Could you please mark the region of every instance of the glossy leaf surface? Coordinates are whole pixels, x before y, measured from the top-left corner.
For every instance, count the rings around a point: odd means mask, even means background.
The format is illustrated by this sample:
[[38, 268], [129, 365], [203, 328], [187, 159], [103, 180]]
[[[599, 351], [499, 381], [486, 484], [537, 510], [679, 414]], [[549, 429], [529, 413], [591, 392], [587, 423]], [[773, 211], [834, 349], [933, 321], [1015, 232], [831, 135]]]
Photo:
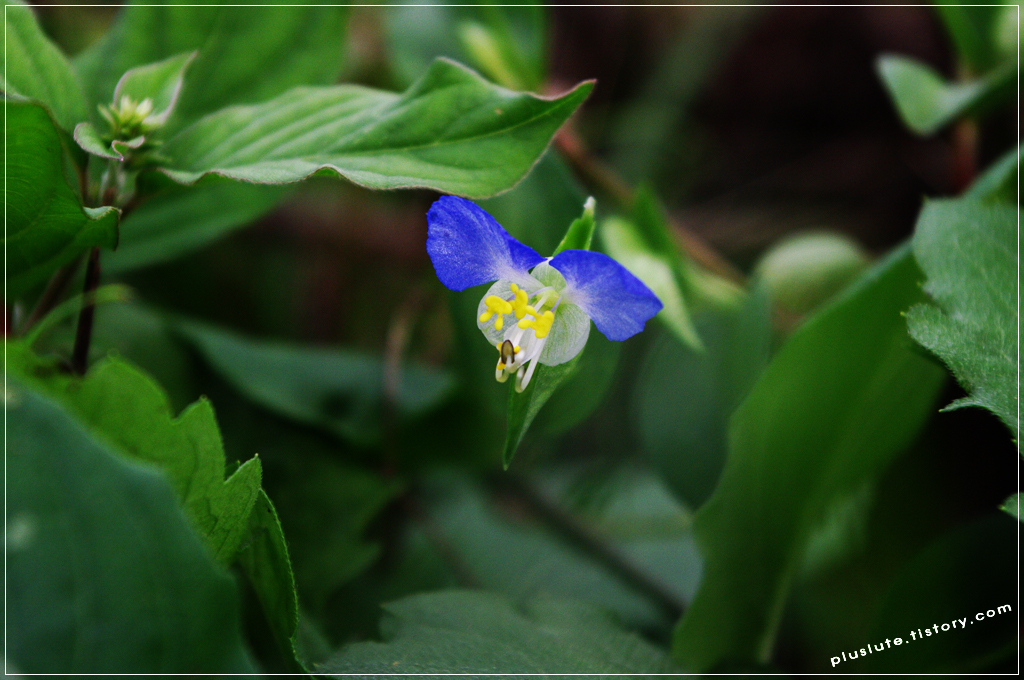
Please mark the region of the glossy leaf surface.
[[401, 95], [355, 86], [296, 88], [264, 104], [226, 109], [202, 119], [169, 140], [161, 152], [170, 159], [164, 172], [177, 181], [189, 184], [210, 173], [252, 182], [273, 184], [298, 181], [320, 171], [334, 172], [362, 186], [377, 189], [424, 187], [448, 193], [474, 197], [490, 196], [511, 187], [529, 171], [558, 129], [589, 93], [593, 83], [583, 83], [560, 98], [548, 99], [512, 92], [490, 84], [465, 67], [439, 59], [418, 82]]
[[[118, 210], [111, 208], [83, 208], [77, 194], [66, 182], [62, 170], [62, 147], [59, 135], [46, 111], [37, 104], [9, 101], [6, 106], [8, 128], [16, 133], [7, 136], [6, 206], [7, 210], [6, 247], [8, 296], [14, 298], [46, 280], [53, 272], [93, 246], [116, 247], [118, 235]], [[28, 10], [15, 9], [7, 11], [23, 12]]]

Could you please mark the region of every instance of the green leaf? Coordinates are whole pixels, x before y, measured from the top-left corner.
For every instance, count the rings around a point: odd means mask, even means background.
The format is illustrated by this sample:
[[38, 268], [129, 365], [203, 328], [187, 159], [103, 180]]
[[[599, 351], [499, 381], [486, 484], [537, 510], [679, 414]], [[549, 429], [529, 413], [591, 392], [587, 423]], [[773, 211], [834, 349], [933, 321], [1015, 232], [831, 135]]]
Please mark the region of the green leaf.
[[123, 162], [129, 151], [141, 147], [146, 140], [145, 136], [139, 136], [129, 140], [114, 139], [107, 143], [93, 125], [87, 121], [76, 125], [72, 136], [82, 150], [104, 159]]
[[6, 547], [8, 632], [6, 658], [22, 672], [59, 674], [166, 673], [253, 673], [240, 634], [238, 599], [233, 579], [213, 561], [187, 523], [162, 473], [111, 452], [57, 405], [34, 393], [8, 374], [7, 411], [7, 530]]
[[601, 227], [601, 238], [610, 256], [624, 266], [654, 292], [663, 303], [663, 309], [654, 317], [662, 322], [686, 345], [698, 351], [703, 351], [703, 345], [694, 327], [685, 296], [687, 269], [692, 266], [683, 257], [668, 231], [664, 217], [652, 194], [646, 190], [638, 194], [634, 205], [632, 218], [628, 220], [615, 217], [604, 220]]
[[1009, 63], [981, 79], [958, 83], [948, 83], [931, 67], [910, 58], [890, 55], [878, 58], [876, 67], [903, 121], [911, 130], [920, 135], [930, 135], [958, 117], [969, 115], [1006, 98], [1013, 93], [1017, 74], [1015, 64]]
[[537, 599], [519, 609], [500, 597], [486, 592], [447, 591], [414, 596], [385, 605], [387, 615], [384, 643], [368, 642], [352, 644], [322, 666], [325, 674], [424, 673], [511, 674], [534, 673], [655, 673], [676, 671], [663, 652], [636, 635], [618, 628], [608, 616], [586, 605], [567, 600]]
[[[87, 118], [86, 104], [77, 75], [65, 56], [43, 33], [36, 21], [31, 8], [19, 0], [13, 0], [5, 6], [5, 72], [0, 77], [0, 84], [7, 93], [19, 95], [39, 101], [48, 108], [63, 129], [70, 130], [79, 122]], [[8, 120], [8, 129], [15, 129]]]
[[983, 72], [995, 66], [998, 58], [996, 39], [997, 23], [1004, 8], [996, 4], [935, 4], [935, 10], [942, 19], [956, 46], [959, 57], [976, 71]]
[[295, 639], [298, 622], [298, 604], [293, 574], [287, 546], [275, 508], [264, 491], [260, 488], [249, 518], [247, 536], [238, 554], [239, 563], [246, 573], [261, 604], [275, 639], [291, 673], [307, 673], [306, 669], [296, 654]]
[[1018, 492], [1018, 493], [1009, 496], [1000, 508], [1000, 509], [1014, 517], [1020, 521], [1024, 521], [1022, 518], [1020, 508], [1020, 503], [1022, 494]]
[[546, 80], [548, 10], [540, 4], [523, 5], [474, 5], [450, 6], [438, 5], [392, 6], [383, 16], [385, 37], [388, 42], [385, 52], [396, 77], [404, 84], [412, 83], [438, 55], [469, 64], [493, 81], [511, 89], [538, 91]]
[[[678, 617], [667, 612], [665, 602], [587, 551], [532, 513], [511, 490], [534, 487], [534, 493], [566, 516], [593, 532], [600, 544], [620, 555], [679, 604], [691, 598], [700, 578], [700, 558], [690, 530], [690, 518], [654, 476], [636, 470], [601, 466], [599, 483], [546, 466], [531, 480], [518, 480], [513, 472], [496, 477], [496, 490], [459, 474], [447, 473], [426, 478], [423, 483], [424, 510], [433, 528], [445, 537], [446, 561], [459, 565], [461, 578], [520, 603], [541, 593], [555, 597], [584, 600], [614, 615], [624, 625], [665, 637]], [[585, 504], [586, 485], [601, 486], [594, 494], [599, 500]]]
[[125, 7], [108, 34], [77, 58], [76, 63], [93, 101], [99, 103], [110, 102], [117, 82], [131, 68], [198, 49], [199, 55], [191, 65], [171, 125], [184, 124], [225, 106], [263, 101], [298, 85], [331, 84], [338, 78], [346, 45], [344, 29], [347, 7], [292, 6], [219, 7], [137, 4]]
[[[281, 343], [257, 341], [195, 322], [180, 322], [175, 329], [200, 352], [213, 369], [245, 396], [266, 408], [296, 421], [317, 426], [348, 441], [368, 445], [380, 440], [385, 400], [384, 369], [382, 359], [371, 355]], [[399, 382], [394, 406], [399, 417], [409, 419], [421, 416], [447, 398], [455, 383], [447, 373], [424, 366], [406, 365]]]
[[105, 142], [93, 124], [88, 122], [83, 122], [74, 127], [73, 137], [76, 143], [85, 151], [99, 157], [120, 162], [125, 160], [122, 151], [116, 148], [110, 143]]
[[510, 188], [530, 170], [557, 130], [588, 95], [593, 83], [583, 83], [561, 98], [549, 99], [507, 91], [484, 81], [472, 71], [451, 62], [438, 60], [418, 82], [401, 95], [348, 85], [319, 88], [297, 88], [261, 105], [231, 108], [208, 116], [167, 141], [161, 152], [169, 159], [163, 171], [176, 181], [189, 184], [210, 173], [257, 183], [283, 183], [299, 181], [319, 171], [332, 171], [360, 185], [376, 189], [423, 187], [473, 197], [483, 197]]
[[1014, 207], [988, 204], [969, 199], [929, 200], [920, 214], [913, 239], [914, 254], [927, 277], [925, 289], [939, 306], [917, 305], [907, 313], [907, 323], [912, 337], [943, 360], [970, 395], [951, 403], [946, 409], [980, 405], [996, 414], [1010, 429], [1016, 441], [1019, 424], [1017, 395], [1019, 388], [1017, 332], [1019, 327], [1016, 293], [1020, 253], [1016, 234], [1021, 212]]
[[596, 224], [594, 217], [596, 202], [592, 196], [585, 201], [583, 214], [571, 223], [562, 240], [552, 253], [552, 257], [567, 249], [589, 250], [590, 248]]
[[146, 118], [152, 118], [155, 123], [163, 124], [171, 114], [178, 100], [183, 85], [185, 71], [196, 57], [196, 52], [186, 52], [157, 62], [135, 67], [125, 72], [116, 85], [112, 101], [116, 107], [125, 96], [138, 103], [148, 99], [153, 103], [152, 113]]
[[700, 507], [714, 491], [725, 463], [728, 448], [727, 435], [729, 418], [769, 362], [771, 345], [771, 304], [766, 289], [761, 285], [751, 293], [739, 308], [731, 310], [708, 310], [695, 317], [696, 328], [705, 342], [705, 351], [698, 352], [681, 344], [675, 336], [663, 336], [651, 349], [639, 373], [633, 394], [633, 410], [643, 452], [677, 494], [692, 508]]
[[19, 343], [7, 343], [8, 368], [35, 388], [55, 398], [78, 417], [104, 441], [131, 458], [157, 465], [166, 475], [194, 526], [218, 562], [226, 565], [232, 562], [248, 526], [249, 516], [260, 488], [261, 468], [257, 457], [245, 462], [226, 481], [223, 445], [210, 402], [203, 398], [188, 408], [177, 418], [172, 418], [166, 395], [152, 380], [124, 361], [110, 357], [93, 366], [84, 378], [70, 377], [51, 361], [40, 359]]
[[1012, 204], [1017, 203], [1018, 198], [1019, 168], [1019, 161], [1021, 154], [1024, 150], [1023, 144], [1005, 154], [995, 162], [979, 176], [975, 180], [963, 197], [984, 200], [1000, 201]]
[[146, 198], [123, 221], [118, 249], [103, 259], [104, 272], [119, 273], [171, 260], [207, 245], [233, 231], [252, 223], [272, 208], [294, 189], [290, 186], [263, 186], [230, 181], [217, 177], [210, 177], [191, 187], [173, 185]]
[[[5, 241], [7, 256], [7, 294], [9, 299], [15, 299], [34, 286], [45, 281], [53, 272], [93, 246], [115, 247], [117, 243], [119, 213], [115, 208], [84, 209], [75, 192], [64, 179], [62, 168], [62, 148], [60, 138], [45, 110], [36, 104], [7, 101], [7, 128], [13, 133], [7, 136], [7, 164], [6, 189], [7, 227]], [[27, 10], [13, 9], [7, 12], [17, 14]]]
[[917, 285], [920, 274], [906, 246], [863, 275], [845, 294], [797, 329], [780, 350], [731, 419], [727, 464], [715, 493], [695, 518], [694, 528], [705, 557], [705, 574], [697, 595], [677, 629], [673, 647], [676, 658], [696, 670], [709, 669], [726, 660], [763, 662], [768, 658], [791, 584], [815, 528], [825, 522], [833, 504], [877, 477], [912, 440], [930, 412], [944, 376], [931, 361], [914, 350], [899, 313], [922, 296]]
[[503, 466], [507, 470], [524, 436], [543, 405], [547, 402], [562, 382], [570, 378], [577, 372], [581, 360], [586, 348], [567, 362], [555, 366], [539, 365], [534, 369], [534, 375], [523, 392], [518, 392], [513, 388], [509, 388], [506, 433], [503, 451]]

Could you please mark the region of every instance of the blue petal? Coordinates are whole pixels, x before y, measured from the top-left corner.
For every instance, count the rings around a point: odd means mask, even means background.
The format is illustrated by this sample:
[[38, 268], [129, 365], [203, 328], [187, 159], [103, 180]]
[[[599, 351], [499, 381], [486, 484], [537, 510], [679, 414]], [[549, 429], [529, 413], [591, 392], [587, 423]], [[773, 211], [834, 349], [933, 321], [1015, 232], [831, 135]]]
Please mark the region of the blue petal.
[[520, 243], [506, 232], [491, 215], [472, 202], [455, 196], [443, 196], [432, 205], [427, 214], [428, 226], [427, 251], [440, 281], [449, 289], [459, 291], [477, 285], [502, 279], [523, 283], [531, 281], [527, 271], [544, 260], [535, 250]]
[[645, 322], [663, 308], [662, 303], [641, 281], [613, 259], [601, 253], [581, 250], [565, 250], [550, 260], [549, 264], [561, 273], [567, 284], [564, 294], [593, 320], [595, 325], [608, 339], [621, 341], [643, 330]]

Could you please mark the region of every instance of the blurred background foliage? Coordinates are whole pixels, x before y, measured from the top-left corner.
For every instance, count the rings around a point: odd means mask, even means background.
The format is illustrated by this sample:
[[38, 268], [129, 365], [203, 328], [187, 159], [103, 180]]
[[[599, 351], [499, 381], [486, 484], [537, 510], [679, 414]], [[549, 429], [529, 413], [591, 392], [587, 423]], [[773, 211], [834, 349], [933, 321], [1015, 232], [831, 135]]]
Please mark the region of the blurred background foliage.
[[[927, 299], [908, 246], [924, 197], [957, 197], [1019, 143], [1018, 112], [1004, 92], [1018, 72], [1003, 66], [1019, 47], [1008, 7], [374, 7], [342, 9], [315, 27], [277, 22], [283, 53], [322, 55], [290, 64], [291, 78], [230, 93], [233, 103], [261, 102], [292, 84], [344, 82], [404, 91], [441, 55], [468, 65], [502, 87], [553, 95], [593, 78], [596, 88], [524, 179], [508, 192], [478, 202], [515, 237], [548, 255], [590, 194], [597, 197], [597, 245], [643, 276], [672, 307], [642, 334], [619, 344], [592, 333], [579, 370], [543, 407], [507, 472], [501, 470], [507, 388], [490, 379], [494, 351], [481, 341], [473, 317], [482, 290], [449, 293], [438, 283], [424, 249], [427, 209], [438, 194], [428, 190], [376, 192], [322, 175], [291, 185], [257, 186], [208, 177], [190, 190], [140, 176], [144, 199], [122, 223], [119, 249], [102, 254], [103, 282], [127, 284], [131, 301], [98, 306], [90, 361], [114, 354], [154, 377], [175, 415], [203, 396], [214, 407], [229, 471], [258, 454], [264, 490], [279, 517], [297, 592], [296, 658], [328, 673], [388, 669], [392, 657], [412, 668], [526, 670], [720, 670], [825, 671], [839, 652], [1016, 601], [1015, 521], [997, 507], [1018, 489], [1018, 453], [1006, 426], [984, 409], [937, 412], [965, 392], [926, 351], [910, 342], [902, 312]], [[1017, 668], [1014, 615], [966, 631], [842, 665], [846, 672], [1006, 672]], [[197, 645], [217, 648], [226, 669], [293, 670], [274, 617], [252, 556], [235, 563], [242, 633], [214, 617], [180, 625], [192, 631], [218, 630]], [[129, 65], [104, 59], [103, 46], [125, 9], [37, 5], [38, 22], [82, 71], [108, 69], [111, 82]], [[532, 667], [509, 640], [531, 640], [540, 621], [583, 648], [599, 639], [637, 665], [579, 654], [574, 666], [535, 640]], [[69, 356], [74, 342], [73, 314], [35, 341], [40, 356]], [[1016, 169], [1011, 161], [986, 197], [1015, 205]], [[475, 660], [455, 659], [475, 618], [503, 623], [481, 631]], [[25, 672], [64, 667], [36, 663], [38, 649], [14, 646], [7, 656]], [[192, 26], [168, 54], [203, 47], [202, 26]], [[103, 483], [152, 474], [118, 461]], [[218, 602], [234, 597], [213, 571], [201, 578]], [[200, 548], [178, 534], [158, 548], [170, 554]], [[56, 407], [30, 395], [24, 405], [38, 421]], [[10, 434], [9, 448], [33, 436], [28, 419]], [[455, 587], [495, 594], [461, 594], [435, 602], [430, 594]], [[25, 318], [25, 302], [8, 300], [8, 319]], [[86, 501], [57, 494], [71, 515]], [[274, 64], [269, 45], [251, 58]], [[226, 66], [211, 58], [199, 73]], [[197, 97], [187, 115], [205, 113]]]

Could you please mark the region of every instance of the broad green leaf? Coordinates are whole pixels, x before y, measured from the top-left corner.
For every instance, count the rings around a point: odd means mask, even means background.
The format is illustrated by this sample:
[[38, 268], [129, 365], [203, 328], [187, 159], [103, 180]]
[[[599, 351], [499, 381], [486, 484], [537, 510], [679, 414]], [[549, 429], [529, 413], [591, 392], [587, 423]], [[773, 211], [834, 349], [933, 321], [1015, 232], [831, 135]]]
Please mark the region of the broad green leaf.
[[930, 200], [920, 214], [913, 239], [914, 255], [927, 277], [925, 289], [938, 305], [917, 305], [907, 313], [907, 323], [912, 337], [943, 360], [969, 394], [946, 407], [981, 406], [996, 414], [1010, 429], [1016, 441], [1019, 426], [1017, 397], [1020, 387], [1017, 337], [1019, 326], [1016, 292], [1020, 255], [1017, 231], [1021, 212], [1014, 207], [987, 204], [968, 199]]
[[187, 52], [153, 63], [137, 66], [125, 72], [116, 85], [112, 101], [116, 107], [121, 101], [126, 96], [138, 104], [149, 99], [154, 107], [149, 117], [156, 123], [163, 124], [171, 114], [179, 98], [184, 80], [185, 71], [196, 56], [196, 52]]
[[116, 85], [126, 70], [196, 50], [200, 53], [189, 69], [171, 125], [183, 124], [226, 106], [264, 101], [298, 85], [325, 85], [335, 82], [340, 72], [345, 46], [344, 29], [347, 7], [267, 6], [231, 7], [134, 4], [126, 6], [107, 35], [77, 58], [76, 62], [92, 100], [97, 103], [110, 103]]
[[[60, 138], [45, 110], [36, 104], [8, 101], [6, 106], [8, 131], [6, 148], [7, 158], [6, 192], [7, 224], [5, 241], [7, 262], [7, 294], [9, 299], [15, 299], [32, 287], [45, 281], [53, 272], [93, 246], [116, 247], [118, 235], [118, 211], [113, 208], [83, 208], [76, 193], [66, 182], [62, 170], [62, 148]], [[28, 10], [13, 8], [7, 12], [20, 13]]]
[[758, 287], [734, 310], [707, 310], [695, 317], [695, 327], [704, 341], [705, 351], [698, 352], [681, 344], [675, 336], [662, 336], [652, 348], [640, 370], [633, 394], [633, 410], [643, 452], [677, 494], [692, 508], [700, 507], [712, 495], [725, 463], [728, 448], [727, 435], [729, 419], [767, 364], [770, 357], [771, 339], [770, 299], [764, 287]]
[[194, 526], [217, 561], [223, 564], [231, 563], [248, 528], [249, 516], [260, 488], [261, 468], [257, 458], [247, 461], [226, 480], [223, 446], [210, 402], [202, 398], [176, 418], [172, 418], [165, 394], [152, 380], [124, 361], [110, 357], [93, 366], [83, 379], [65, 374], [53, 361], [38, 358], [20, 343], [7, 343], [8, 368], [35, 388], [57, 400], [113, 448], [132, 458], [157, 465], [166, 475]]
[[191, 187], [172, 186], [148, 196], [126, 217], [121, 226], [121, 235], [117, 250], [104, 258], [104, 272], [122, 272], [170, 260], [207, 245], [233, 231], [253, 222], [282, 200], [294, 188], [289, 186], [262, 186], [230, 181], [216, 177], [211, 177]]
[[[348, 441], [368, 445], [380, 440], [386, 398], [383, 363], [379, 357], [360, 353], [249, 339], [229, 332], [192, 322], [183, 322], [176, 325], [176, 330], [199, 351], [210, 366], [241, 393], [263, 407], [299, 422], [315, 425]], [[450, 376], [442, 371], [424, 366], [406, 365], [402, 371], [395, 406], [398, 417], [408, 419], [424, 415], [447, 397], [454, 384]]]
[[288, 673], [307, 673], [306, 669], [296, 654], [295, 639], [298, 622], [298, 605], [293, 574], [287, 546], [275, 508], [264, 491], [260, 489], [249, 519], [247, 535], [238, 553], [239, 564], [246, 573], [259, 600], [283, 657], [289, 665]]
[[614, 217], [604, 220], [601, 227], [601, 237], [608, 254], [641, 280], [659, 297], [665, 307], [654, 317], [661, 321], [686, 345], [699, 351], [704, 347], [694, 328], [685, 296], [687, 275], [686, 270], [693, 266], [682, 255], [672, 239], [663, 216], [652, 194], [644, 190], [637, 196], [630, 220]]
[[1012, 204], [1017, 203], [1018, 199], [1019, 169], [1019, 162], [1021, 154], [1024, 150], [1024, 145], [1011, 150], [1001, 157], [982, 173], [962, 197], [982, 200], [999, 201]]
[[80, 674], [149, 673], [254, 673], [240, 636], [239, 605], [233, 578], [214, 562], [188, 524], [164, 476], [155, 468], [128, 460], [107, 448], [65, 411], [8, 375], [7, 408], [7, 520], [6, 547], [8, 632], [6, 658], [25, 673]]
[[[86, 104], [79, 80], [72, 66], [61, 52], [43, 33], [36, 21], [31, 7], [18, 0], [13, 0], [5, 5], [5, 72], [0, 77], [0, 85], [9, 94], [20, 95], [40, 102], [47, 107], [62, 128], [69, 131], [79, 122], [87, 118]], [[8, 120], [8, 130], [13, 130], [12, 121]]]
[[531, 169], [557, 130], [588, 95], [593, 83], [582, 83], [562, 97], [551, 99], [513, 92], [489, 84], [467, 68], [439, 59], [418, 82], [401, 95], [350, 85], [319, 88], [296, 88], [262, 105], [230, 108], [208, 116], [171, 138], [160, 152], [169, 159], [163, 171], [175, 181], [189, 184], [210, 173], [257, 183], [283, 183], [299, 181], [319, 171], [330, 171], [368, 188], [383, 189], [422, 187], [473, 197], [492, 195], [511, 187]]
[[948, 83], [929, 66], [912, 59], [899, 56], [889, 55], [878, 58], [876, 67], [903, 121], [911, 130], [920, 135], [930, 135], [958, 117], [972, 114], [1011, 95], [1015, 84], [1017, 71], [1014, 63], [1008, 63], [980, 79], [959, 83]]
[[606, 615], [586, 605], [569, 600], [537, 599], [519, 608], [498, 596], [484, 592], [464, 591], [446, 591], [409, 597], [386, 605], [385, 643], [367, 642], [352, 644], [324, 664], [321, 670], [327, 674], [426, 673], [504, 674], [543, 673], [669, 673], [676, 671], [665, 653], [636, 635], [622, 630]]
[[845, 294], [807, 321], [784, 344], [731, 419], [727, 464], [715, 493], [695, 517], [694, 527], [705, 558], [705, 574], [699, 591], [676, 631], [673, 648], [676, 658], [697, 670], [709, 669], [725, 661], [767, 661], [788, 593], [815, 528], [823, 523], [834, 503], [877, 477], [912, 440], [930, 412], [944, 376], [931, 361], [914, 350], [899, 312], [921, 297], [918, 270], [906, 246], [864, 274]]

